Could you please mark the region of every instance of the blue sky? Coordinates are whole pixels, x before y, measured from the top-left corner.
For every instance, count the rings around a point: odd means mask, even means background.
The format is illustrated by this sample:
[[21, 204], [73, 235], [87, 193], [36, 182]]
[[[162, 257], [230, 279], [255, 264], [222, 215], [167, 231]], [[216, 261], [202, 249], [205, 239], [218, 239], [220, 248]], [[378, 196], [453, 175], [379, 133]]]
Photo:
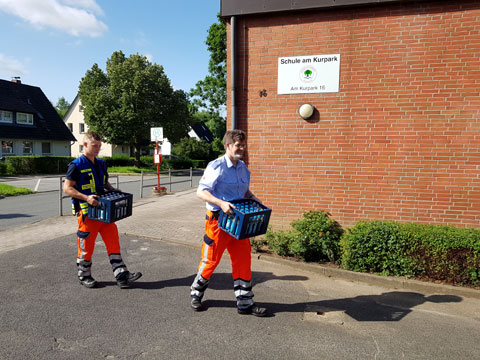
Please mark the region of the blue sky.
[[0, 79], [9, 80], [15, 76], [20, 76], [22, 83], [40, 87], [54, 105], [62, 95], [70, 104], [77, 94], [79, 81], [95, 62], [104, 70], [106, 61], [114, 51], [122, 50], [126, 56], [138, 53], [145, 56], [154, 63], [162, 65], [174, 88], [189, 91], [198, 80], [203, 80], [208, 72], [209, 53], [205, 43], [209, 26], [217, 21], [216, 16], [220, 9], [220, 0], [6, 0], [0, 0]]

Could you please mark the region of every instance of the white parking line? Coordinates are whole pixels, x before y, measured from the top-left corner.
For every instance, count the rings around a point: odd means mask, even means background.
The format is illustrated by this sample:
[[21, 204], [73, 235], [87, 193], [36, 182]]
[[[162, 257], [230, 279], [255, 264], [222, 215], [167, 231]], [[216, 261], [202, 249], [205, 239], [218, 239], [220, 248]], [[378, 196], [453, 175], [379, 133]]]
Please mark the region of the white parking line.
[[38, 179], [37, 183], [35, 187], [34, 191], [38, 191], [38, 188], [40, 184], [41, 179]]

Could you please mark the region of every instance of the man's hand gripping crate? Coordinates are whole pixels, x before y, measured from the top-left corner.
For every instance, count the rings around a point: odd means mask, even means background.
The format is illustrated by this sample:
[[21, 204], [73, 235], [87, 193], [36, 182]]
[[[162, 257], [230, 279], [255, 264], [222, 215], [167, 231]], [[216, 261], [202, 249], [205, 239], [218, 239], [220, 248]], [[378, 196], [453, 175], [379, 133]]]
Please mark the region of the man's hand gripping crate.
[[239, 200], [230, 201], [235, 207], [232, 214], [225, 214], [221, 209], [219, 216], [218, 227], [232, 236], [240, 240], [246, 238], [264, 234], [266, 233], [268, 224], [272, 210], [257, 201], [250, 199], [241, 199]]
[[111, 223], [123, 219], [132, 215], [133, 194], [132, 194], [115, 191], [110, 191], [98, 196], [98, 202], [97, 206], [88, 205], [88, 218], [90, 219], [107, 223]]

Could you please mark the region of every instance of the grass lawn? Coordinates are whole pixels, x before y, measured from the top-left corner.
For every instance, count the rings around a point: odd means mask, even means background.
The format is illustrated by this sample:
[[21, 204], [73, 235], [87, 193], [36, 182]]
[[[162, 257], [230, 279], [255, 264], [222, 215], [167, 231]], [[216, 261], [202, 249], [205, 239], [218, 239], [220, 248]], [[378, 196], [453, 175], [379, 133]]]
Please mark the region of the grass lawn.
[[17, 187], [5, 184], [0, 184], [0, 196], [15, 196], [20, 195], [31, 194], [35, 192], [27, 188], [21, 187]]

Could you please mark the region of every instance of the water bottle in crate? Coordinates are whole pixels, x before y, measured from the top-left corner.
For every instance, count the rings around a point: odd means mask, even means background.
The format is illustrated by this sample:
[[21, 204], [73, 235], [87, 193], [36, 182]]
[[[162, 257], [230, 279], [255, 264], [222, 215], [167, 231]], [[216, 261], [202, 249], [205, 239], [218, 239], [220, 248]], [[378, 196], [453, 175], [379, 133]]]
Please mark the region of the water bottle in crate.
[[219, 228], [239, 240], [259, 235], [265, 234], [266, 232], [271, 213], [271, 209], [256, 201], [251, 199], [242, 199], [238, 200], [230, 201], [235, 207], [232, 214], [227, 214], [220, 210], [218, 225]]
[[88, 205], [88, 218], [90, 219], [107, 223], [112, 223], [132, 215], [133, 195], [128, 193], [114, 191], [110, 191], [98, 196], [98, 202], [97, 206]]

